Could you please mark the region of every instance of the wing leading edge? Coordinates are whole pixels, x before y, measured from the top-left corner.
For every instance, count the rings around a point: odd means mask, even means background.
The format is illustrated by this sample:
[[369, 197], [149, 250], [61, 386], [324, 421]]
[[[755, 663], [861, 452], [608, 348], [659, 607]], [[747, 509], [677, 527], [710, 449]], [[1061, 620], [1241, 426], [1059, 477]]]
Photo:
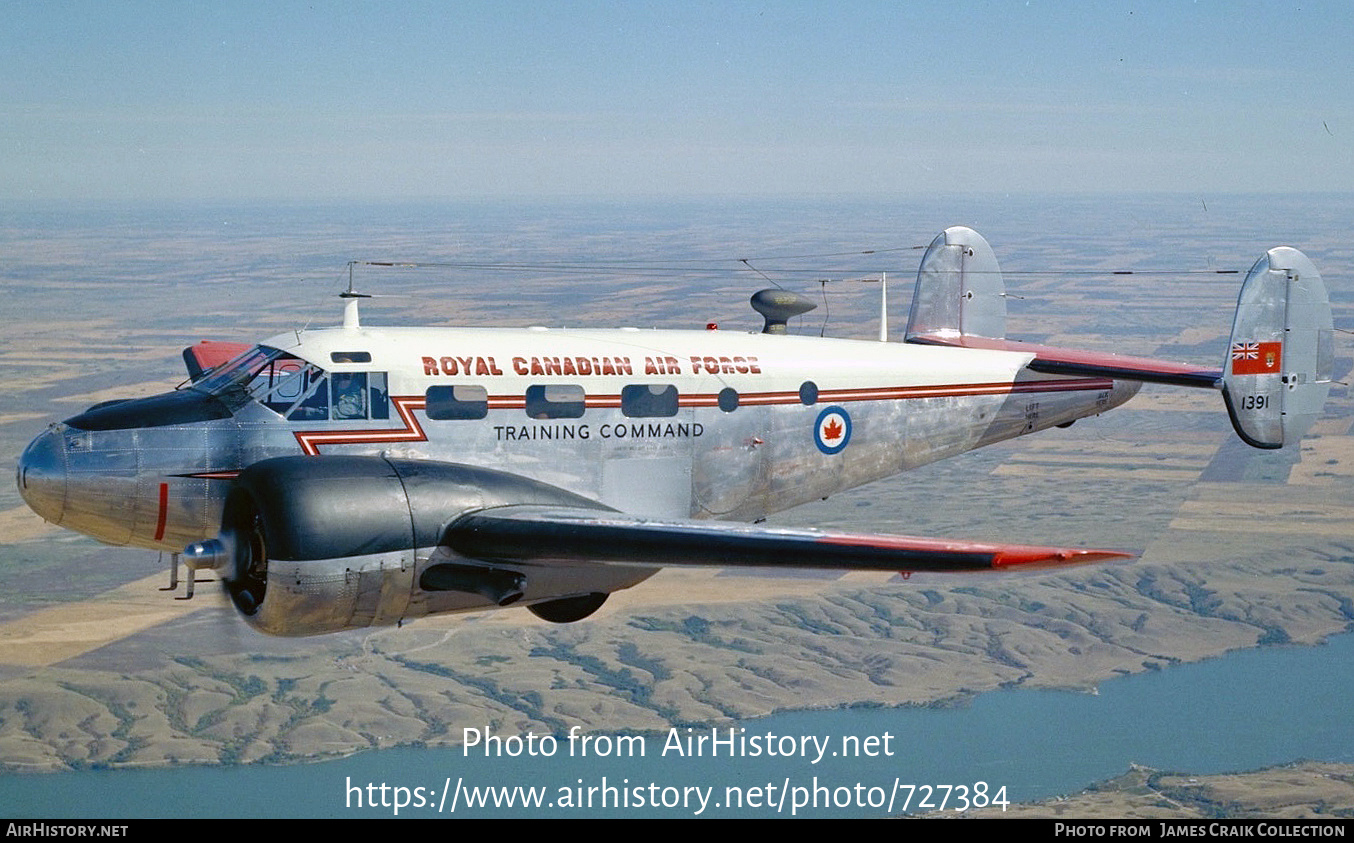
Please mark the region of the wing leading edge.
[[1027, 569], [1132, 557], [1119, 551], [998, 544], [894, 535], [857, 534], [707, 521], [656, 520], [624, 514], [577, 508], [527, 505], [492, 508], [462, 515], [445, 528], [440, 543], [461, 556], [491, 562], [638, 564], [660, 566], [738, 567], [790, 567], [857, 570], [960, 572], [1015, 568]]

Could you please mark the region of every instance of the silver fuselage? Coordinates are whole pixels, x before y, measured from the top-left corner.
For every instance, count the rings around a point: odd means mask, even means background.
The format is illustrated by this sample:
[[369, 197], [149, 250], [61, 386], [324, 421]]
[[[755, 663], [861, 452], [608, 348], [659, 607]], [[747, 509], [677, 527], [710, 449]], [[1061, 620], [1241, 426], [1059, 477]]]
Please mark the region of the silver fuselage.
[[[232, 380], [217, 373], [168, 395], [101, 406], [45, 430], [23, 453], [16, 478], [25, 501], [47, 520], [111, 544], [175, 551], [217, 533], [226, 493], [239, 470], [265, 458], [298, 454], [377, 454], [495, 468], [564, 489], [623, 511], [654, 516], [751, 520], [1001, 440], [1103, 412], [1128, 400], [1141, 385], [1133, 381], [1041, 375], [1025, 370], [1030, 354], [724, 331], [336, 328], [284, 335], [259, 347], [280, 354], [269, 373], [273, 380], [293, 379], [270, 393], [244, 368]], [[339, 391], [357, 376], [365, 386], [358, 405], [345, 405]]]

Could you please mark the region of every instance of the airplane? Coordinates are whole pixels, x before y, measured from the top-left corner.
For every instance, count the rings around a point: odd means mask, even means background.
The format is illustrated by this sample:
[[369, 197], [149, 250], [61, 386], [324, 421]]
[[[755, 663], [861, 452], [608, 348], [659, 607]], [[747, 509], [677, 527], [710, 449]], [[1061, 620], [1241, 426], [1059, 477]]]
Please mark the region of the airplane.
[[299, 636], [402, 622], [429, 615], [522, 605], [548, 622], [576, 622], [597, 610], [612, 592], [636, 585], [666, 566], [750, 566], [945, 572], [1032, 569], [1130, 556], [1117, 551], [796, 529], [760, 523], [769, 514], [971, 450], [1109, 411], [1150, 382], [1220, 391], [1237, 435], [1256, 448], [1296, 444], [1323, 407], [1333, 379], [1333, 321], [1325, 287], [1313, 263], [1297, 249], [1279, 246], [1261, 256], [1244, 280], [1222, 369], [1029, 344], [1006, 338], [1006, 291], [995, 253], [979, 233], [958, 225], [936, 235], [921, 260], [903, 342], [889, 342], [882, 305], [880, 342], [792, 335], [786, 322], [814, 305], [799, 294], [768, 288], [751, 297], [764, 322], [762, 331], [520, 328], [392, 328], [362, 326], [350, 284], [341, 327], [291, 332], [252, 346], [206, 341], [183, 350], [190, 380], [176, 390], [148, 398], [104, 402], [45, 430], [23, 452], [15, 478], [26, 504], [48, 521], [110, 543], [170, 552], [187, 563], [189, 597], [199, 571], [213, 571], [248, 624], [269, 634]]

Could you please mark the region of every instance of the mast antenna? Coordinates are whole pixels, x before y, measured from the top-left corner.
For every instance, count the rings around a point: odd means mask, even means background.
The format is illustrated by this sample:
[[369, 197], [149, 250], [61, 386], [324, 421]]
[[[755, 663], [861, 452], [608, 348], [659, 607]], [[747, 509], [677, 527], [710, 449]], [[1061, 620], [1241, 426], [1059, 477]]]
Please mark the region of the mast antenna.
[[887, 276], [886, 272], [881, 272], [881, 292], [880, 309], [879, 342], [888, 342], [887, 307]]
[[356, 292], [354, 288], [354, 268], [360, 261], [351, 260], [347, 263], [348, 271], [348, 288], [339, 294], [341, 298], [346, 299], [343, 320], [343, 328], [355, 330], [360, 327], [358, 304], [360, 299], [372, 297], [370, 295]]

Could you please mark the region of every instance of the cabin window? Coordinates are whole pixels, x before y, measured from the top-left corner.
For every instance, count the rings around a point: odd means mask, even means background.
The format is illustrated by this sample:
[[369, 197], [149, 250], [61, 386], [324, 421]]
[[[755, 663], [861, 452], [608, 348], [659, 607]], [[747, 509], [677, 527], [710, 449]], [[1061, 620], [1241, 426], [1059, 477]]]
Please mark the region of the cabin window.
[[717, 400], [718, 407], [726, 413], [730, 413], [737, 409], [739, 405], [739, 394], [733, 387], [726, 387], [718, 393]]
[[488, 409], [487, 391], [483, 386], [455, 385], [453, 386], [430, 386], [426, 393], [426, 413], [429, 419], [438, 420], [477, 420], [486, 418]]
[[811, 381], [805, 381], [801, 386], [799, 390], [799, 398], [802, 404], [806, 406], [812, 406], [817, 402], [819, 390], [816, 384]]
[[525, 407], [527, 415], [534, 419], [581, 418], [585, 413], [585, 394], [582, 386], [572, 385], [538, 385], [528, 387], [525, 394]]
[[621, 410], [626, 417], [674, 417], [678, 411], [678, 392], [674, 385], [631, 385], [623, 387], [621, 394]]

